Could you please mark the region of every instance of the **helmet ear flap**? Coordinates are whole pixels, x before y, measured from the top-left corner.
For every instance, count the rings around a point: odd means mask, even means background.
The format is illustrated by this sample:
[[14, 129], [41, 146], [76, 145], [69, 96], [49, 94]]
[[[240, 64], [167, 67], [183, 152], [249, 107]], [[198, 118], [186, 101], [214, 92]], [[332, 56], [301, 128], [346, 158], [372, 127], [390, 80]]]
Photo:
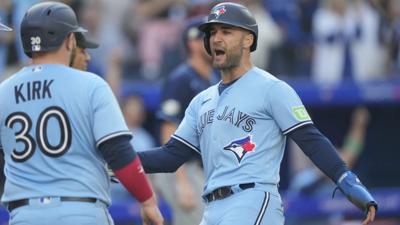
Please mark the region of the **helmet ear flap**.
[[211, 56], [210, 40], [210, 37], [209, 32], [206, 32], [205, 36], [204, 34], [204, 38], [203, 40], [204, 46], [208, 54]]

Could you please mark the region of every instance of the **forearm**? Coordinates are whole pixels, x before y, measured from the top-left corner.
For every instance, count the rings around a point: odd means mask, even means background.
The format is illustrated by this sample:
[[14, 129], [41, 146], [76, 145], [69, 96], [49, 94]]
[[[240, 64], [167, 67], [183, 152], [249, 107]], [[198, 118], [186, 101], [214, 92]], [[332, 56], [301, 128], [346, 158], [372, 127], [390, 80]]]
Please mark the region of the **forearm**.
[[102, 143], [99, 147], [100, 152], [119, 180], [130, 193], [140, 202], [145, 202], [153, 197], [153, 192], [150, 183], [145, 175], [139, 158], [136, 154], [129, 142], [130, 137], [124, 136], [119, 136]]
[[124, 186], [138, 201], [142, 203], [147, 202], [153, 198], [153, 191], [149, 182], [147, 178], [144, 173], [139, 157], [136, 157], [133, 161], [124, 167], [120, 169], [114, 171], [116, 176]]
[[188, 147], [182, 143], [174, 139], [170, 139], [170, 141], [165, 145], [151, 150], [140, 152], [138, 154], [142, 162], [142, 164], [146, 173], [167, 173], [174, 172], [184, 163], [195, 156], [197, 153], [192, 150]]

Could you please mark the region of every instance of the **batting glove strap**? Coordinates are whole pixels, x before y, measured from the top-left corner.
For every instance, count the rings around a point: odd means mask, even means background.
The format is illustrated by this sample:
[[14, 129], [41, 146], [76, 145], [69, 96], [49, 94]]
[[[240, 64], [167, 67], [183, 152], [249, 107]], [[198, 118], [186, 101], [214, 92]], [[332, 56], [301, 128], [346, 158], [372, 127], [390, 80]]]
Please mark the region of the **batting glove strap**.
[[355, 174], [349, 171], [345, 173], [344, 173], [338, 181], [337, 184], [338, 188], [347, 198], [352, 203], [363, 211], [367, 213], [370, 207], [370, 206], [374, 206], [376, 210], [378, 209], [378, 205], [377, 203], [364, 185], [363, 185]]

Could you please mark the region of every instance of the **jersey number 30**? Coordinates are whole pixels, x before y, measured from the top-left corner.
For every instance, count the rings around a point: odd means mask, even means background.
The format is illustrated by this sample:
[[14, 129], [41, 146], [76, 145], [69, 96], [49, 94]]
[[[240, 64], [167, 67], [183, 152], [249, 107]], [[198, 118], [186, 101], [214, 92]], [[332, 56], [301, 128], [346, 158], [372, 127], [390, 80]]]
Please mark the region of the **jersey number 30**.
[[[11, 154], [12, 159], [17, 162], [23, 162], [29, 159], [34, 154], [37, 144], [40, 150], [46, 155], [50, 157], [59, 157], [67, 152], [71, 144], [71, 126], [67, 115], [62, 108], [55, 106], [51, 106], [41, 112], [37, 121], [36, 128], [36, 139], [29, 134], [32, 127], [32, 120], [25, 112], [14, 112], [8, 116], [5, 122], [7, 127], [12, 128], [19, 128], [19, 131], [15, 133], [16, 142], [21, 142], [24, 146], [23, 150], [18, 151], [14, 148]], [[48, 135], [48, 123], [51, 118], [53, 118], [57, 120], [60, 130], [59, 144], [53, 145], [49, 142]], [[19, 126], [15, 124], [20, 124]]]

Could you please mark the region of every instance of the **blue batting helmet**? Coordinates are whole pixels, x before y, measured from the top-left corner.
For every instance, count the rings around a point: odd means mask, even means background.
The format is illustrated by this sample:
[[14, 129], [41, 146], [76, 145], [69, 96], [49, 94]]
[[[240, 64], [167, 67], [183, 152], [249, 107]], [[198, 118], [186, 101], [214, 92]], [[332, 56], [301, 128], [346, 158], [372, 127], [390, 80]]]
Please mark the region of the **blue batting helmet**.
[[33, 52], [49, 52], [57, 50], [61, 45], [64, 40], [70, 33], [79, 32], [87, 32], [87, 30], [81, 27], [78, 23], [75, 12], [68, 5], [58, 2], [42, 2], [31, 7], [25, 14], [21, 24], [21, 37], [25, 54], [31, 57]]

